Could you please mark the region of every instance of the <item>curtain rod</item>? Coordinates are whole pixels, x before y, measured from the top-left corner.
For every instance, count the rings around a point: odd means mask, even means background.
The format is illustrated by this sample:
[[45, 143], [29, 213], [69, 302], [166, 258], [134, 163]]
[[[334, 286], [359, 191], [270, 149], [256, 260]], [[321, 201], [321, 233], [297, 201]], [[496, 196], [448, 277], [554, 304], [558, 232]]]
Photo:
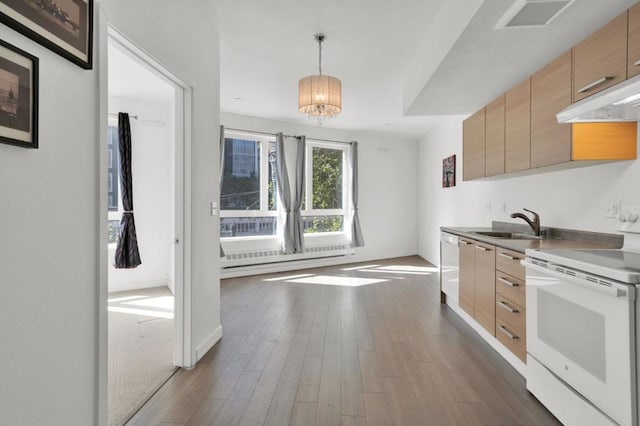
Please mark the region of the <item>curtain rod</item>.
[[[108, 115], [114, 117], [118, 117], [118, 113], [108, 113]], [[138, 115], [129, 115], [129, 117], [134, 119], [136, 120], [138, 119]]]
[[[276, 134], [272, 133], [257, 131], [242, 129], [233, 128], [227, 127], [223, 127], [227, 130], [242, 132], [259, 134], [271, 136], [276, 136]], [[323, 139], [319, 138], [307, 137], [307, 139], [318, 141], [337, 143], [343, 144], [347, 144], [351, 145], [353, 142], [348, 142], [335, 140]], [[292, 137], [294, 138], [300, 135], [291, 135], [283, 134], [283, 136], [288, 137]]]

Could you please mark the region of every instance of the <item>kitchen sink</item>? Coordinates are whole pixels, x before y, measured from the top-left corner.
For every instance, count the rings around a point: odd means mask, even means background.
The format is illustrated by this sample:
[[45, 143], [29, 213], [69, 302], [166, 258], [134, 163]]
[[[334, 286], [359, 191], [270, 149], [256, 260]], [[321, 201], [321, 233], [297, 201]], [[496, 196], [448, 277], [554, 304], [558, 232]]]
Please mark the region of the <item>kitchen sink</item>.
[[476, 234], [493, 238], [504, 239], [510, 239], [531, 240], [541, 240], [543, 237], [536, 236], [529, 234], [513, 232], [486, 231], [472, 232]]

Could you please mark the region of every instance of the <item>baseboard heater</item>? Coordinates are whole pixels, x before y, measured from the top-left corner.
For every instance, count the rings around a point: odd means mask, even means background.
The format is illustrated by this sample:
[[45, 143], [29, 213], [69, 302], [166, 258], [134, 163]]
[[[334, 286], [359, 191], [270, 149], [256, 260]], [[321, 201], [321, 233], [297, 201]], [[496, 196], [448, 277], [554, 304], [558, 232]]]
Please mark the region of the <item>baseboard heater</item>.
[[267, 250], [230, 253], [225, 256], [221, 261], [221, 265], [223, 269], [237, 268], [246, 266], [263, 265], [294, 261], [347, 256], [354, 253], [353, 249], [348, 245], [331, 245], [329, 246], [310, 247], [305, 249], [303, 253], [293, 254], [284, 254], [282, 250]]

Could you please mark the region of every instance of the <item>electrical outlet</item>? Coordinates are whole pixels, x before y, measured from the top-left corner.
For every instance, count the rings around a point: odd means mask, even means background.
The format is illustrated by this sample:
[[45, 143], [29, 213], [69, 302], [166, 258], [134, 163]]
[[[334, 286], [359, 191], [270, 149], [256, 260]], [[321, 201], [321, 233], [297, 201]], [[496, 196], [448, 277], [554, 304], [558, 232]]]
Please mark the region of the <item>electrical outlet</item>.
[[617, 218], [621, 211], [621, 203], [622, 202], [618, 201], [610, 204], [607, 208], [606, 215], [605, 213], [605, 218]]
[[485, 208], [487, 212], [491, 212], [492, 210], [492, 204], [490, 200], [485, 206]]

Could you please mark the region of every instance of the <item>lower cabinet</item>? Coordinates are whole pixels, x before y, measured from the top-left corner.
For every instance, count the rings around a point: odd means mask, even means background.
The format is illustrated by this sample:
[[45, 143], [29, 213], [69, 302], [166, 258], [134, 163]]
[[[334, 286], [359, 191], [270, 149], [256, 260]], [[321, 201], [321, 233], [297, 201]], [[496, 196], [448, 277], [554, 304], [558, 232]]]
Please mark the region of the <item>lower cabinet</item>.
[[475, 257], [474, 240], [459, 238], [459, 306], [470, 315], [473, 317], [475, 316]]
[[470, 239], [459, 238], [460, 250], [459, 305], [463, 309], [488, 331], [495, 336], [495, 247]]
[[459, 241], [460, 254], [459, 263], [460, 268], [459, 283], [459, 306], [472, 317], [508, 349], [524, 362], [526, 362], [525, 268], [519, 262], [524, 258], [524, 254], [470, 239], [461, 237]]
[[476, 251], [475, 256], [475, 320], [494, 336], [495, 333], [495, 247], [493, 246], [481, 243], [477, 243], [473, 246]]

